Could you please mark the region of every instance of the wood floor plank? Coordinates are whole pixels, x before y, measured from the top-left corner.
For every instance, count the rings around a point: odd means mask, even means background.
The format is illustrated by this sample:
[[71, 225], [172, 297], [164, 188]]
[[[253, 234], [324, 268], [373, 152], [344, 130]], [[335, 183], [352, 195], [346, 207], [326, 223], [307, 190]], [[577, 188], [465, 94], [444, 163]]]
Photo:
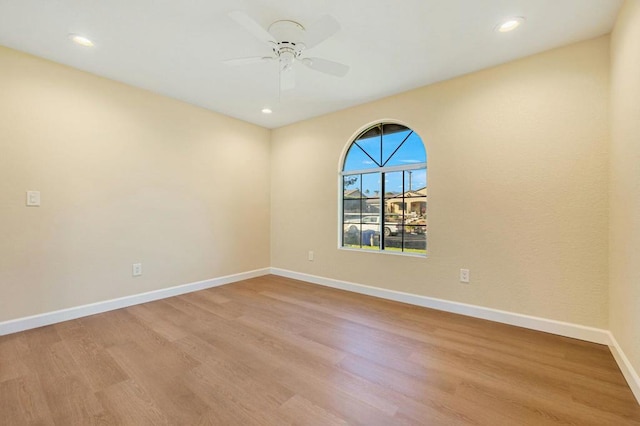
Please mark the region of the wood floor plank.
[[108, 353], [108, 352], [93, 340], [89, 332], [80, 323], [75, 327], [57, 331], [59, 335], [64, 336], [63, 342], [76, 364], [87, 381], [94, 393], [114, 384], [128, 379], [128, 377]]
[[331, 382], [329, 378], [322, 379], [302, 370], [292, 369], [287, 373], [281, 371], [279, 381], [294, 390], [297, 394], [310, 401], [327, 412], [333, 413], [336, 417], [345, 419], [350, 424], [375, 425], [388, 425], [393, 424], [393, 415], [387, 414], [378, 406], [372, 405], [364, 401], [362, 395], [352, 395], [335, 386], [331, 386]]
[[90, 425], [113, 424], [112, 418], [103, 408], [81, 376], [77, 375], [60, 377], [56, 382], [54, 386], [51, 382], [42, 388], [46, 397], [48, 406], [56, 425]]
[[184, 328], [172, 322], [171, 319], [166, 317], [161, 310], [151, 309], [145, 304], [134, 306], [128, 308], [128, 312], [137, 318], [142, 322], [153, 324], [154, 331], [171, 342], [189, 335], [189, 332]]
[[149, 348], [136, 343], [129, 343], [124, 345], [111, 346], [107, 351], [126, 373], [153, 401], [155, 405], [162, 408], [164, 416], [168, 418], [170, 424], [191, 424], [203, 413], [207, 411], [208, 407], [203, 401], [184, 384], [183, 376], [201, 364], [172, 345], [167, 347], [156, 343]]
[[113, 385], [97, 393], [96, 395], [100, 402], [111, 414], [118, 424], [131, 425], [167, 425], [171, 424], [169, 420], [146, 392], [141, 388], [132, 380], [127, 380]]
[[135, 342], [142, 342], [167, 341], [160, 334], [153, 330], [151, 324], [139, 320], [125, 308], [101, 314], [95, 315], [77, 320], [82, 324], [91, 335], [93, 340], [103, 348]]
[[[386, 416], [393, 417], [398, 410], [399, 406], [394, 395], [386, 387], [381, 386], [362, 377], [333, 366], [328, 366], [321, 363], [312, 364], [300, 359], [293, 359], [288, 363], [282, 365], [275, 373], [277, 380], [299, 393], [304, 394], [308, 386], [313, 383], [315, 387], [321, 387], [329, 394], [335, 397], [342, 395], [342, 398], [355, 399], [354, 403], [371, 407]], [[305, 385], [300, 386], [300, 379]]]
[[247, 369], [238, 367], [236, 363], [220, 360], [213, 362], [206, 362], [197, 368], [188, 372], [186, 378], [187, 385], [197, 395], [211, 406], [216, 407], [220, 410], [228, 410], [238, 414], [239, 419], [244, 418], [250, 424], [284, 424], [282, 420], [276, 411], [278, 407], [292, 396], [292, 392], [277, 384], [261, 381], [252, 381], [251, 376], [247, 375]]
[[24, 363], [22, 359], [13, 357], [1, 358], [0, 367], [0, 383], [9, 380], [15, 379], [30, 374], [28, 367]]
[[249, 313], [237, 319], [238, 323], [248, 326], [263, 333], [268, 336], [281, 339], [297, 351], [309, 353], [309, 356], [317, 357], [330, 364], [334, 364], [340, 361], [346, 356], [345, 352], [322, 344], [293, 332], [288, 332], [286, 328], [282, 329], [272, 323], [265, 321], [259, 316]]
[[339, 368], [377, 384], [381, 386], [385, 386], [407, 397], [418, 400], [425, 395], [435, 396], [440, 395], [453, 395], [462, 380], [458, 375], [440, 374], [438, 370], [422, 368], [415, 364], [403, 363], [399, 361], [392, 364], [381, 364], [364, 357], [349, 355], [338, 364]]
[[469, 403], [477, 404], [485, 410], [500, 413], [509, 417], [513, 423], [536, 426], [541, 425], [551, 425], [564, 424], [589, 426], [606, 425], [638, 424], [635, 420], [593, 409], [589, 407], [566, 403], [559, 403], [533, 395], [522, 389], [504, 387], [493, 383], [477, 381], [473, 383], [466, 382], [461, 385], [456, 395]]
[[23, 335], [20, 333], [16, 333], [14, 334], [0, 336], [0, 360], [5, 360], [10, 359], [19, 358], [23, 356], [28, 352], [28, 348], [26, 346], [24, 342]]
[[292, 425], [319, 426], [345, 426], [349, 424], [344, 420], [316, 405], [310, 401], [298, 395], [295, 395], [282, 405], [279, 410], [288, 418]]
[[53, 425], [54, 423], [43, 393], [36, 376], [28, 375], [0, 383], [0, 424], [4, 418], [7, 424], [34, 425]]
[[43, 327], [25, 331], [19, 335], [25, 346], [29, 351], [33, 352], [43, 350], [45, 350], [52, 345], [59, 342], [61, 339], [57, 332], [55, 327]]
[[640, 426], [640, 408], [607, 347], [530, 330], [384, 300], [274, 276], [266, 276], [0, 337], [0, 424], [15, 425], [291, 425], [591, 425]]

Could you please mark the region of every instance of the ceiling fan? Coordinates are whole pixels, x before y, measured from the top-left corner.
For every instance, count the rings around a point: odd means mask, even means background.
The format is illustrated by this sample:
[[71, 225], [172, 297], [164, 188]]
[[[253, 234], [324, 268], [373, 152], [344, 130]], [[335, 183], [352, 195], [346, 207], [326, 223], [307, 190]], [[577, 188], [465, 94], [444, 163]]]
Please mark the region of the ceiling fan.
[[327, 74], [339, 77], [345, 76], [350, 69], [347, 65], [325, 59], [303, 56], [305, 50], [313, 48], [340, 30], [340, 25], [333, 17], [326, 15], [307, 28], [297, 22], [289, 20], [280, 20], [273, 22], [267, 30], [242, 11], [234, 11], [229, 13], [230, 17], [255, 37], [269, 46], [273, 53], [269, 56], [262, 56], [232, 59], [223, 62], [228, 65], [240, 65], [258, 63], [267, 61], [278, 62], [280, 78], [280, 91], [289, 90], [295, 88], [295, 74], [294, 63], [301, 63], [311, 69]]

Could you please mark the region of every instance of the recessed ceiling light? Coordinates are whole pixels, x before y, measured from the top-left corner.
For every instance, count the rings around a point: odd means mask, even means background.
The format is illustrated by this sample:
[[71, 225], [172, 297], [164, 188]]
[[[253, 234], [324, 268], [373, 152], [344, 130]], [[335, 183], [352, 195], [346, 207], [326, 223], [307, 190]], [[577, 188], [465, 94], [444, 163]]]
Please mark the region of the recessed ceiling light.
[[95, 45], [94, 44], [91, 40], [86, 37], [76, 34], [69, 34], [69, 38], [75, 43], [82, 46], [87, 47], [92, 47]]
[[524, 18], [522, 17], [510, 17], [504, 21], [496, 27], [496, 31], [501, 32], [509, 32], [514, 30], [518, 27], [524, 22]]
[[268, 108], [264, 108], [260, 111], [262, 111], [262, 113], [267, 114], [271, 114], [272, 112], [272, 110]]

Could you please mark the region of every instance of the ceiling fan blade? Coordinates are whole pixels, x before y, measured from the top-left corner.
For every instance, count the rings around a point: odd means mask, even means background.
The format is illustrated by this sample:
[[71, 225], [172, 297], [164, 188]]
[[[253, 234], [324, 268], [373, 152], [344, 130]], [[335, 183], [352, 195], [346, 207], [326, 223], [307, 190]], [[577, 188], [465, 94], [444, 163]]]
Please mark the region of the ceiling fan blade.
[[291, 90], [295, 88], [295, 71], [293, 67], [288, 68], [280, 70], [280, 91], [284, 91]]
[[306, 28], [304, 39], [305, 47], [309, 49], [329, 38], [340, 30], [340, 25], [336, 20], [336, 19], [329, 15], [325, 15]]
[[233, 11], [229, 13], [230, 17], [249, 32], [255, 37], [261, 41], [268, 43], [277, 43], [274, 37], [264, 28], [248, 15], [241, 11]]
[[350, 68], [347, 65], [340, 63], [320, 58], [303, 58], [302, 63], [308, 67], [317, 71], [332, 75], [339, 77], [344, 77], [348, 72]]
[[245, 58], [241, 58], [229, 59], [222, 62], [227, 65], [234, 66], [252, 64], [260, 63], [270, 61], [275, 58], [269, 57], [246, 57]]

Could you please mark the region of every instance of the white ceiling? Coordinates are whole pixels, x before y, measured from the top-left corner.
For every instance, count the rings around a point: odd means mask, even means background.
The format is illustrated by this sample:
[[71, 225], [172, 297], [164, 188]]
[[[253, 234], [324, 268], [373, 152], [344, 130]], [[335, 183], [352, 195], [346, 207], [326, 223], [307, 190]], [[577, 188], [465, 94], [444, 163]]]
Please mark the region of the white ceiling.
[[[273, 128], [384, 97], [560, 46], [610, 33], [622, 0], [259, 0], [0, 0], [0, 44], [180, 100], [269, 128]], [[222, 60], [240, 57], [269, 55], [270, 50], [227, 15], [234, 10], [243, 11], [265, 27], [277, 20], [286, 19], [309, 25], [327, 13], [342, 25], [338, 33], [309, 51], [309, 55], [349, 64], [350, 72], [342, 78], [322, 74], [302, 66], [297, 68], [296, 88], [278, 95], [278, 64], [273, 62], [233, 67], [223, 64]], [[504, 17], [525, 16], [525, 24], [513, 33], [498, 33], [493, 29]], [[95, 48], [83, 48], [70, 42], [68, 33], [84, 34], [95, 42]], [[274, 111], [270, 116], [260, 112], [266, 105]]]

